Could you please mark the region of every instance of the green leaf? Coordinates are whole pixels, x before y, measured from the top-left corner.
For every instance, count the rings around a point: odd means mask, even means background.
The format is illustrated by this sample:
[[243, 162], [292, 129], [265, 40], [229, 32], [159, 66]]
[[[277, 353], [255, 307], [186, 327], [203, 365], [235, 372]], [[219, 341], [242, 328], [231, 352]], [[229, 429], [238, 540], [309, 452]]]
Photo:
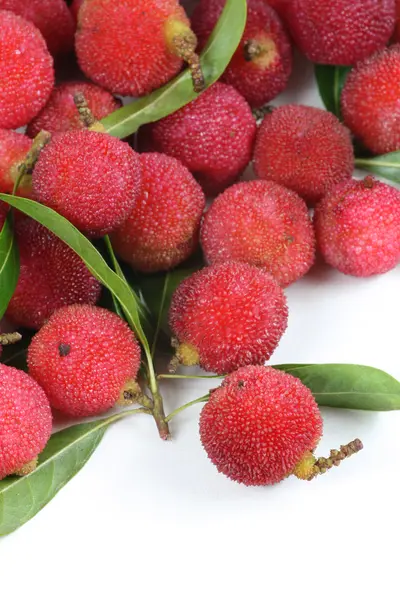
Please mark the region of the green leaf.
[[[171, 82], [148, 96], [140, 99], [129, 105], [125, 106], [106, 117], [101, 121], [108, 133], [116, 137], [124, 138], [136, 132], [142, 125], [156, 121], [176, 111], [199, 96], [194, 90], [190, 71], [186, 70]], [[247, 15], [246, 0], [227, 0], [224, 10], [201, 57], [201, 63], [207, 87], [219, 79], [225, 70], [239, 44], [244, 31]]]
[[19, 254], [16, 242], [14, 237], [13, 230], [12, 215], [10, 211], [0, 232], [0, 320], [5, 312], [16, 287], [19, 275]]
[[372, 172], [386, 179], [400, 184], [400, 151], [393, 152], [371, 158], [356, 158], [355, 165], [358, 168]]
[[315, 65], [315, 74], [320, 95], [327, 109], [341, 119], [341, 114], [340, 99], [342, 90], [348, 74], [352, 67], [345, 67], [325, 65]]
[[276, 368], [282, 370], [300, 379], [313, 393], [319, 405], [340, 408], [377, 411], [400, 410], [400, 382], [388, 374], [378, 369], [366, 366], [346, 364], [308, 364], [306, 365], [270, 365]]

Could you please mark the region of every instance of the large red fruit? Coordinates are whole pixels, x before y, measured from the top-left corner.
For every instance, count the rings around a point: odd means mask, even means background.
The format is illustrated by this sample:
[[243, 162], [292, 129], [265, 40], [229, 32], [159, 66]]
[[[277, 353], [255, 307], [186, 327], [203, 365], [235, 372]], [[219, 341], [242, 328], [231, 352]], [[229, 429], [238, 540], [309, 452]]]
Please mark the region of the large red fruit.
[[363, 62], [358, 63], [348, 76], [341, 97], [341, 103], [344, 122], [369, 150], [377, 154], [383, 154], [400, 149], [400, 44], [378, 52]]
[[120, 401], [124, 402], [127, 395], [135, 394], [137, 390], [136, 378], [140, 363], [140, 348], [133, 333], [125, 322], [115, 314], [102, 308], [84, 305], [75, 305], [59, 309], [33, 338], [28, 351], [28, 364], [30, 373], [46, 392], [52, 406], [68, 414], [79, 417], [96, 415], [106, 411]]
[[[251, 106], [259, 107], [270, 101], [285, 88], [291, 72], [292, 62], [292, 51], [290, 41], [278, 16], [263, 0], [248, 0], [248, 10], [246, 27], [241, 42], [223, 76], [223, 81], [234, 86], [241, 93]], [[220, 16], [225, 4], [225, 0], [201, 0], [194, 12], [192, 20], [192, 26], [198, 38], [201, 48], [205, 45]]]
[[310, 60], [317, 63], [339, 65], [353, 65], [358, 61], [367, 57], [377, 50], [383, 48], [389, 40], [393, 32], [395, 24], [395, 0], [339, 0], [323, 2], [319, 0], [293, 0], [286, 14], [290, 32], [299, 48]]
[[184, 280], [174, 293], [170, 310], [170, 326], [178, 341], [177, 358], [182, 364], [189, 366], [198, 364], [206, 370], [218, 373], [226, 373], [249, 364], [262, 364], [269, 359], [277, 346], [287, 326], [288, 312], [284, 293], [269, 273], [244, 263], [227, 262], [219, 265], [207, 267]]
[[291, 6], [292, 0], [263, 0], [266, 4], [272, 7], [279, 15], [284, 20], [286, 16], [288, 11], [289, 11]]
[[78, 111], [74, 101], [74, 95], [79, 92], [83, 94], [87, 103], [89, 109], [96, 120], [100, 120], [112, 112], [118, 109], [122, 104], [120, 100], [115, 98], [107, 91], [93, 84], [84, 82], [68, 82], [55, 87], [46, 105], [33, 121], [27, 126], [27, 135], [34, 138], [42, 129], [52, 133], [67, 131], [73, 129], [83, 129], [84, 127]]
[[211, 392], [209, 400], [202, 410], [200, 418], [200, 433], [201, 441], [210, 459], [220, 472], [233, 480], [248, 485], [268, 485], [277, 483], [293, 473], [299, 463], [306, 458], [316, 446], [321, 438], [323, 425], [321, 414], [310, 390], [295, 377], [268, 367], [258, 366], [247, 366], [227, 376], [221, 386]]
[[[24, 160], [33, 143], [26, 135], [9, 130], [0, 128], [0, 192], [5, 193], [13, 193], [14, 184], [18, 176], [18, 167]], [[31, 185], [27, 178], [24, 178], [18, 190], [18, 194], [24, 196], [31, 194]]]
[[17, 214], [15, 230], [20, 256], [20, 272], [17, 287], [7, 309], [7, 315], [15, 325], [35, 329], [39, 329], [48, 319], [55, 310], [64, 306], [77, 303], [95, 304], [99, 298], [101, 289], [100, 283], [96, 279], [89, 271], [79, 256], [58, 238], [34, 220]]
[[120, 228], [113, 233], [112, 240], [114, 248], [121, 258], [127, 262], [135, 269], [146, 272], [152, 272], [172, 268], [190, 256], [198, 242], [198, 233], [202, 214], [205, 207], [205, 197], [201, 188], [186, 167], [174, 158], [155, 153], [141, 155], [142, 179], [141, 192], [130, 215]]
[[26, 125], [45, 105], [50, 95], [54, 82], [53, 60], [38, 29], [28, 21], [8, 11], [0, 11], [0, 60], [1, 82], [0, 107], [0, 127], [11, 129]]
[[122, 224], [132, 210], [140, 189], [141, 175], [138, 155], [132, 150], [128, 144], [106, 134], [85, 130], [77, 130], [57, 134], [41, 152], [32, 177], [33, 192], [37, 200], [55, 210], [72, 222], [75, 226], [88, 235], [99, 237], [112, 231]]
[[354, 167], [354, 155], [350, 133], [333, 114], [318, 108], [298, 105], [285, 105], [274, 109], [271, 113], [266, 115], [257, 135], [254, 157], [255, 170], [259, 178], [272, 180], [296, 192], [311, 204], [316, 203], [336, 184], [351, 177]]
[[217, 82], [194, 101], [171, 115], [146, 128], [149, 144], [152, 149], [177, 158], [191, 171], [202, 185], [205, 191], [210, 194], [218, 193], [234, 182], [244, 170], [250, 161], [256, 132], [256, 123], [249, 106], [242, 96], [231, 86]]
[[211, 265], [229, 261], [245, 262], [263, 268], [272, 274], [280, 285], [287, 286], [303, 276], [313, 264], [315, 255], [315, 236], [306, 205], [297, 194], [279, 185], [269, 181], [252, 181], [237, 184], [228, 189], [215, 200], [206, 214], [201, 229], [201, 242], [207, 260]]
[[44, 448], [51, 434], [52, 426], [52, 417], [49, 402], [42, 388], [27, 374], [14, 368], [0, 364], [0, 480], [9, 475], [15, 474], [22, 475], [27, 474], [35, 468], [38, 455]]
[[400, 261], [400, 191], [369, 176], [361, 181], [351, 180], [336, 187], [318, 205], [315, 214], [315, 226], [318, 245], [327, 263], [346, 274], [363, 277], [384, 273], [395, 267]]

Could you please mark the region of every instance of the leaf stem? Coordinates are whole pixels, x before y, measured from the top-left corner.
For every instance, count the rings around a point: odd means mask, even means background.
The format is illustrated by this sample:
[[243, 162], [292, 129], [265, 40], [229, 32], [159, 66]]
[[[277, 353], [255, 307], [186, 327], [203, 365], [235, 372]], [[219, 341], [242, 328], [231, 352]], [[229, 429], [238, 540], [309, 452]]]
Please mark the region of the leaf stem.
[[225, 376], [219, 375], [190, 375], [168, 374], [160, 374], [159, 376], [158, 374], [158, 379], [220, 379], [224, 377]]
[[170, 274], [168, 271], [165, 277], [163, 289], [160, 304], [157, 322], [156, 328], [153, 339], [151, 350], [151, 355], [153, 359], [154, 357], [159, 334], [161, 328], [163, 312], [169, 282]]
[[204, 396], [203, 396], [184, 405], [183, 405], [172, 412], [166, 417], [165, 418], [166, 423], [167, 423], [171, 420], [177, 415], [188, 408], [199, 403], [203, 403], [208, 401], [209, 399], [209, 394], [208, 394]]

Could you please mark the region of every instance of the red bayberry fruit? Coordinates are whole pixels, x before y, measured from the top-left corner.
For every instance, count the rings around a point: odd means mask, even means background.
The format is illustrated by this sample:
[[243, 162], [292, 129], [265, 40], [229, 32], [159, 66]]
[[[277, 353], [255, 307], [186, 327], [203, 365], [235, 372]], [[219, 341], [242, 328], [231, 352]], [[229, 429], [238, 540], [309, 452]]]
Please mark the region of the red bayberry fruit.
[[25, 125], [43, 108], [49, 98], [54, 82], [53, 60], [38, 29], [31, 23], [8, 11], [0, 11], [0, 64], [2, 86], [0, 98], [0, 127], [12, 129]]
[[0, 364], [0, 421], [1, 425], [0, 446], [0, 480], [11, 474], [25, 475], [32, 471], [36, 465], [38, 455], [44, 448], [51, 434], [52, 424], [52, 417], [49, 402], [42, 388], [27, 374], [14, 368]]
[[84, 0], [73, 0], [70, 6], [70, 10], [75, 21], [76, 21], [77, 23], [79, 10]]
[[324, 64], [343, 65], [353, 65], [358, 61], [367, 57], [377, 50], [383, 48], [389, 40], [393, 32], [395, 24], [395, 0], [337, 0], [333, 2], [322, 2], [318, 0], [292, 0], [290, 8], [286, 13], [286, 21], [293, 37], [300, 50], [313, 62]]
[[359, 63], [349, 74], [342, 92], [341, 103], [344, 122], [369, 150], [377, 154], [382, 154], [400, 149], [400, 109], [399, 105], [400, 89], [400, 45], [396, 45], [381, 51], [364, 61]]
[[312, 204], [318, 201], [336, 184], [351, 177], [354, 167], [354, 156], [350, 133], [333, 114], [318, 108], [298, 105], [285, 105], [277, 108], [265, 116], [257, 136], [254, 156], [255, 168], [258, 177], [274, 181], [296, 192], [308, 202]]
[[115, 314], [102, 308], [84, 305], [76, 305], [63, 308], [55, 312], [49, 320], [33, 338], [28, 351], [28, 364], [30, 373], [46, 392], [52, 406], [68, 414], [79, 417], [96, 415], [106, 411], [119, 402], [125, 403], [128, 397], [133, 397], [138, 391], [136, 379], [140, 363], [140, 348], [133, 333], [125, 322]]
[[384, 273], [395, 267], [400, 261], [400, 192], [396, 189], [369, 176], [361, 181], [351, 180], [336, 187], [321, 202], [317, 207], [315, 215], [315, 226], [318, 245], [327, 263], [346, 274], [363, 277]]
[[78, 92], [83, 93], [89, 109], [96, 120], [100, 120], [112, 112], [118, 109], [122, 104], [120, 100], [115, 98], [107, 91], [93, 84], [84, 82], [71, 82], [62, 84], [54, 89], [45, 107], [28, 126], [27, 133], [30, 137], [35, 137], [41, 130], [45, 130], [51, 133], [62, 132], [74, 129], [83, 129], [84, 127], [78, 111], [74, 101], [74, 95]]
[[284, 293], [269, 273], [244, 263], [227, 262], [205, 268], [184, 280], [174, 293], [170, 310], [170, 326], [178, 341], [177, 358], [182, 364], [189, 366], [198, 364], [206, 370], [218, 373], [226, 373], [249, 364], [262, 364], [269, 359], [277, 346], [287, 326], [288, 312]]
[[37, 200], [55, 210], [72, 222], [79, 229], [89, 235], [98, 237], [110, 232], [122, 224], [132, 210], [140, 188], [140, 164], [138, 156], [127, 144], [106, 134], [84, 130], [58, 133], [41, 152], [32, 177], [33, 192]]
[[234, 182], [242, 173], [250, 161], [256, 132], [256, 123], [249, 106], [242, 96], [233, 87], [220, 83], [216, 83], [194, 101], [183, 108], [147, 128], [151, 148], [179, 159], [197, 178], [207, 193], [218, 193]]
[[130, 215], [120, 228], [114, 232], [112, 239], [114, 248], [121, 258], [139, 271], [152, 272], [172, 268], [190, 256], [198, 241], [198, 233], [202, 213], [205, 207], [205, 198], [201, 188], [186, 167], [174, 158], [154, 153], [155, 154], [141, 154], [142, 178], [141, 192]]
[[[24, 160], [32, 144], [32, 140], [23, 134], [12, 131], [13, 130], [0, 129], [0, 192], [7, 193], [12, 193], [15, 182], [18, 176], [18, 167]], [[18, 194], [25, 196], [31, 194], [31, 185], [27, 178], [23, 178], [18, 190]]]
[[240, 369], [226, 377], [222, 385], [210, 393], [210, 399], [202, 410], [200, 418], [200, 433], [201, 441], [210, 459], [220, 472], [233, 480], [248, 485], [266, 485], [278, 483], [298, 469], [301, 462], [310, 460], [310, 454], [318, 443], [322, 433], [323, 424], [321, 414], [310, 390], [298, 379], [288, 374], [268, 367], [258, 366], [249, 366]]
[[286, 286], [303, 276], [313, 264], [315, 255], [315, 239], [312, 225], [305, 202], [295, 193], [279, 185], [269, 181], [252, 181], [239, 183], [228, 189], [216, 199], [206, 214], [201, 229], [201, 242], [207, 261], [212, 264], [230, 261], [244, 262], [263, 268], [270, 272], [281, 286]]
[[265, 3], [273, 8], [279, 15], [284, 20], [287, 14], [287, 13], [290, 8], [292, 0], [264, 0]]
[[17, 214], [15, 230], [20, 256], [20, 272], [17, 287], [7, 309], [7, 315], [16, 326], [38, 329], [44, 324], [55, 310], [64, 306], [77, 303], [94, 304], [98, 301], [101, 289], [100, 283], [96, 279], [89, 271], [78, 255], [58, 238], [34, 220]]
[[400, 0], [396, 0], [396, 22], [395, 29], [393, 37], [393, 42], [398, 43], [400, 43]]

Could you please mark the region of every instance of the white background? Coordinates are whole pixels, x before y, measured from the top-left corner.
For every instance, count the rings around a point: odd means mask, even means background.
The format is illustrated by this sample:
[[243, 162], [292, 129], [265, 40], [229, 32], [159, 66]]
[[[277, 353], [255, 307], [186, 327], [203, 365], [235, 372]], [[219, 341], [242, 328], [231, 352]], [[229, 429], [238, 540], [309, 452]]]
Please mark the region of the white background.
[[[252, 489], [233, 483], [218, 473], [206, 457], [198, 438], [198, 417], [201, 407], [196, 406], [179, 416], [172, 424], [173, 441], [165, 444], [158, 439], [152, 419], [143, 414], [112, 426], [88, 464], [39, 515], [12, 535], [0, 539], [1, 595], [5, 598], [137, 598], [141, 599], [254, 598], [323, 600], [378, 597], [387, 600], [400, 598], [399, 562], [400, 514], [400, 413], [373, 413], [323, 409], [325, 432], [318, 452], [322, 454], [359, 436], [366, 449], [327, 474], [309, 483], [291, 478], [274, 487]], [[287, 290], [290, 312], [289, 328], [271, 362], [352, 362], [380, 367], [400, 379], [399, 341], [400, 337], [399, 301], [400, 267], [384, 276], [362, 280], [346, 277], [320, 264], [308, 276]], [[302, 62], [289, 90], [277, 103], [290, 101], [321, 106], [313, 81], [312, 70]], [[209, 391], [207, 381], [168, 383], [163, 386], [168, 411]]]

